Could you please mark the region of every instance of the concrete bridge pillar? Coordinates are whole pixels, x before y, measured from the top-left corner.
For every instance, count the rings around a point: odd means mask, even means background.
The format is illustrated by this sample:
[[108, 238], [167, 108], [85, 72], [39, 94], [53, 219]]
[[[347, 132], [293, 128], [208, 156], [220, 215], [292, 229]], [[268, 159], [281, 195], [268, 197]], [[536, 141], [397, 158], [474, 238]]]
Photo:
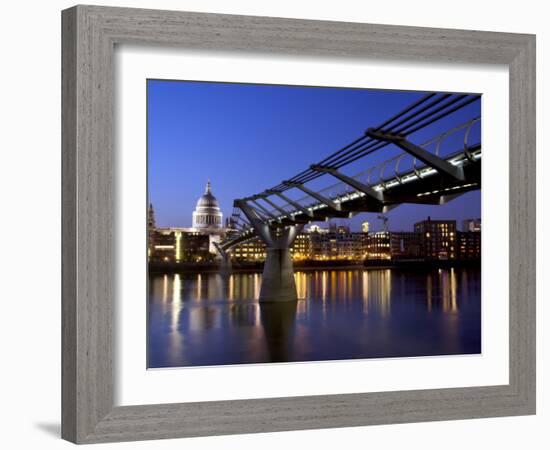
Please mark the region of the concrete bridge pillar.
[[231, 259], [228, 253], [224, 252], [224, 254], [222, 254], [222, 256], [220, 264], [220, 272], [223, 274], [227, 274], [231, 273], [232, 269], [232, 264]]
[[260, 293], [260, 301], [265, 302], [276, 302], [293, 301], [297, 300], [297, 295], [293, 269], [293, 265], [290, 248], [267, 248], [266, 257], [263, 272]]
[[260, 294], [259, 298], [261, 302], [281, 302], [296, 301], [297, 297], [296, 286], [294, 277], [293, 264], [290, 248], [297, 235], [302, 229], [304, 225], [294, 225], [283, 229], [263, 230], [267, 231], [262, 238], [266, 244], [266, 259], [264, 265]]
[[227, 274], [231, 273], [232, 267], [231, 257], [230, 257], [229, 253], [222, 248], [217, 242], [214, 242], [214, 245], [219, 254], [221, 258], [220, 265], [220, 272], [223, 274]]
[[303, 229], [303, 224], [283, 227], [277, 226], [271, 226], [264, 220], [244, 201], [240, 200], [235, 202], [235, 206], [239, 207], [245, 214], [259, 237], [266, 245], [266, 261], [265, 259], [259, 298], [260, 302], [285, 302], [297, 300], [297, 295], [293, 269], [293, 265], [290, 248], [299, 232]]

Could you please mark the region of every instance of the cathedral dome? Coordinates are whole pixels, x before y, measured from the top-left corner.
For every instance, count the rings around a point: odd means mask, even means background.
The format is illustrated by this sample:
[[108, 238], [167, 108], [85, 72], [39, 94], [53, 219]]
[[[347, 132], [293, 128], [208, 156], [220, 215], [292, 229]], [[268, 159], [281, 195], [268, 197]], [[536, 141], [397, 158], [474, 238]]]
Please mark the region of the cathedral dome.
[[193, 227], [201, 229], [208, 228], [222, 228], [222, 214], [217, 200], [212, 193], [210, 180], [208, 180], [204, 194], [198, 199], [195, 210], [193, 213]]
[[207, 186], [205, 193], [198, 199], [196, 206], [198, 208], [219, 208], [219, 205], [217, 200], [211, 192], [210, 189], [210, 183], [208, 183]]

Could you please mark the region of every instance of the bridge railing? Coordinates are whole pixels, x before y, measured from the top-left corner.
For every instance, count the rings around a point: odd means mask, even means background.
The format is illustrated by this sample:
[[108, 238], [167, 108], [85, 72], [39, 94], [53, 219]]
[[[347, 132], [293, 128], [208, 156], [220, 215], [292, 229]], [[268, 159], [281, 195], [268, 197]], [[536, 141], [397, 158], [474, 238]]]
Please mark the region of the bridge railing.
[[[396, 184], [400, 184], [416, 177], [426, 176], [434, 170], [406, 152], [402, 151], [392, 157], [374, 165], [350, 177], [378, 190], [382, 190]], [[470, 150], [479, 144], [481, 132], [481, 117], [476, 117], [426, 141], [419, 146], [444, 159], [463, 156], [469, 159], [475, 158]], [[344, 182], [336, 182], [316, 191], [320, 194], [338, 202], [355, 193], [356, 189]], [[309, 195], [305, 195], [293, 200], [305, 208], [319, 206], [318, 201]], [[296, 211], [291, 205], [285, 204], [280, 207], [289, 213]], [[273, 208], [265, 208], [275, 216], [281, 216], [280, 212]]]
[[[418, 147], [411, 142], [400, 141], [400, 136], [429, 136], [430, 126], [436, 122], [440, 124], [458, 111], [462, 111], [482, 97], [477, 94], [432, 93], [426, 94], [374, 128], [369, 128], [364, 134], [293, 177], [259, 194], [238, 201], [247, 203], [245, 214], [247, 219], [240, 222], [237, 239], [253, 234], [259, 218], [264, 224], [298, 212], [311, 215], [305, 208], [317, 209], [326, 205], [338, 208], [334, 204], [365, 195], [376, 197], [372, 190], [381, 191], [417, 178], [430, 176], [438, 170], [456, 177], [462, 172], [453, 169], [448, 163], [458, 165], [481, 157], [480, 139], [481, 135], [479, 116], [452, 129], [439, 134]], [[352, 177], [342, 172], [344, 167], [350, 172], [368, 167]], [[420, 163], [411, 153], [431, 165]], [[238, 210], [245, 204], [236, 202]], [[345, 181], [335, 182], [336, 177]], [[328, 181], [328, 186], [322, 185]]]
[[[404, 176], [413, 174], [417, 177], [421, 177], [425, 174], [434, 170], [420, 162], [413, 156], [406, 152], [402, 152], [354, 176], [354, 178], [370, 186], [378, 186], [386, 189], [388, 183], [392, 182], [402, 183], [408, 181]], [[462, 154], [470, 159], [471, 158], [470, 149], [480, 142], [479, 141], [481, 122], [480, 118], [476, 117], [423, 143], [420, 146], [436, 156], [445, 159]], [[474, 136], [478, 137], [473, 143], [472, 140]]]

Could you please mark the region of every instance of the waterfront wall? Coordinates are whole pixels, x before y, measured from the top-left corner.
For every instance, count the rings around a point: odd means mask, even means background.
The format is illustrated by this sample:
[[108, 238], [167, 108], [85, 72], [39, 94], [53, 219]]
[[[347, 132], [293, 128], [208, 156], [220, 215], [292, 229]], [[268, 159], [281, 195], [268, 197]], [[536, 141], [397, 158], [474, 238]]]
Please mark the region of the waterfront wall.
[[[294, 269], [302, 271], [322, 269], [351, 269], [368, 268], [372, 269], [393, 268], [421, 269], [459, 267], [481, 267], [481, 260], [434, 260], [410, 259], [408, 260], [383, 260], [349, 261], [345, 260], [339, 261], [293, 261]], [[149, 262], [148, 267], [150, 273], [193, 272], [216, 272], [221, 270], [221, 263], [215, 262], [191, 263], [179, 262], [181, 263], [169, 262]], [[247, 262], [237, 263], [233, 262], [231, 272], [253, 272], [262, 271], [264, 266], [264, 262]]]

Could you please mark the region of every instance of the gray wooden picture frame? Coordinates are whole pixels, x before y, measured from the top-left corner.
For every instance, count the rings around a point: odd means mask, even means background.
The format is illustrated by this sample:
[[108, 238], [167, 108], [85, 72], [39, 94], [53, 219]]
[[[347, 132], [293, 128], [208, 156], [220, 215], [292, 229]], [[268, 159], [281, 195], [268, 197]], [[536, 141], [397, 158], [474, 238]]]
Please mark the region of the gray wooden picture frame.
[[[85, 443], [356, 426], [364, 425], [535, 414], [535, 39], [534, 35], [349, 23], [88, 6], [78, 6], [62, 11], [62, 438], [78, 443]], [[509, 67], [510, 99], [510, 177], [509, 385], [424, 390], [133, 406], [114, 406], [113, 384], [114, 268], [115, 185], [113, 124], [114, 80], [113, 53], [116, 44], [148, 44], [186, 48], [356, 58], [376, 57], [420, 61], [449, 61], [465, 63], [504, 64]]]

